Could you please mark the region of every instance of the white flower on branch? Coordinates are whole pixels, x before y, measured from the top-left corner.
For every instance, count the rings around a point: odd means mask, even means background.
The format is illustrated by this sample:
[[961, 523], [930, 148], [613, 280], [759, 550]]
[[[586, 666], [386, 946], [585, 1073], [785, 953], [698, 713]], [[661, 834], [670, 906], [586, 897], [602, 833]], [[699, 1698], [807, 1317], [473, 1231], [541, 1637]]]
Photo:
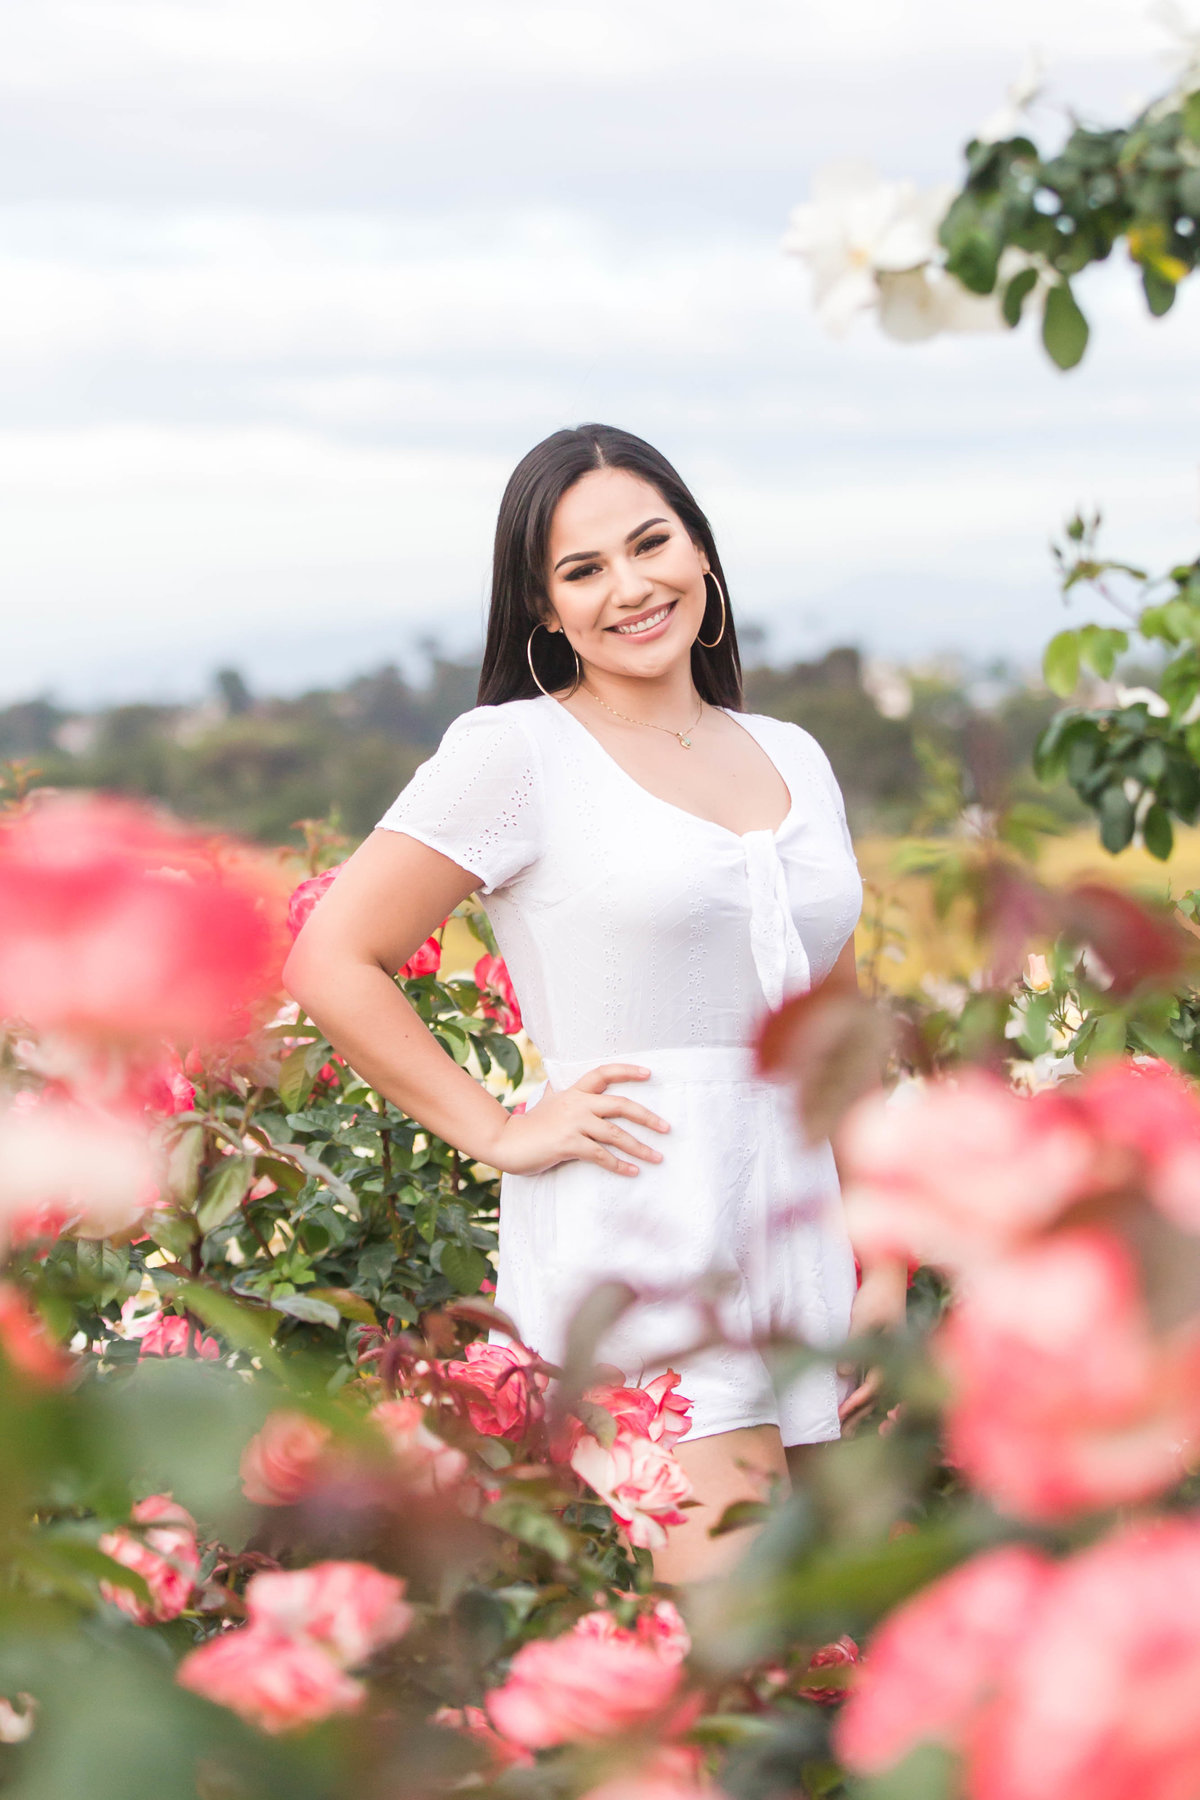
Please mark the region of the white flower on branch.
[[898, 341], [917, 342], [940, 333], [1002, 329], [1001, 297], [1009, 279], [1032, 263], [1027, 253], [1009, 247], [1001, 257], [995, 291], [987, 296], [972, 293], [946, 271], [937, 231], [956, 190], [948, 183], [921, 194], [911, 181], [887, 181], [865, 162], [849, 161], [827, 167], [814, 178], [811, 201], [794, 208], [782, 248], [806, 261], [812, 274], [814, 306], [820, 323], [834, 335], [842, 335], [859, 315], [874, 311], [884, 332]]
[[822, 324], [837, 335], [845, 331], [859, 314], [877, 307], [880, 300], [879, 276], [918, 272], [934, 258], [937, 246], [936, 232], [955, 190], [948, 184], [921, 195], [911, 181], [884, 181], [870, 164], [854, 159], [829, 166], [814, 177], [811, 201], [794, 208], [782, 248], [807, 262], [812, 273], [815, 308]]

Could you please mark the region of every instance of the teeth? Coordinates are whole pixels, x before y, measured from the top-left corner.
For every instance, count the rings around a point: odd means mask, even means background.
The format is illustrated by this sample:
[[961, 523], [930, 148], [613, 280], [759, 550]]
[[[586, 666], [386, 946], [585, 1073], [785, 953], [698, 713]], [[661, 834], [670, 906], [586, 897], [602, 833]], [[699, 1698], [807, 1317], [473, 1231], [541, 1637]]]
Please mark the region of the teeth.
[[618, 626], [614, 628], [622, 635], [632, 635], [650, 629], [662, 621], [667, 615], [670, 610], [670, 606], [666, 606], [657, 612], [634, 624]]

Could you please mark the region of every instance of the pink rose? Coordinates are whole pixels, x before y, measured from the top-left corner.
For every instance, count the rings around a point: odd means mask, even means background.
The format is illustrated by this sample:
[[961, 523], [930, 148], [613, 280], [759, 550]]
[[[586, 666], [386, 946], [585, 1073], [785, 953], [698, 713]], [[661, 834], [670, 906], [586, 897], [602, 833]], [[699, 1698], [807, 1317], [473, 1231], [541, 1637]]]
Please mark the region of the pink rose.
[[183, 1659], [176, 1677], [185, 1687], [231, 1709], [270, 1734], [299, 1728], [336, 1714], [357, 1711], [365, 1697], [365, 1686], [345, 1673], [408, 1630], [413, 1611], [403, 1600], [404, 1583], [362, 1563], [329, 1561], [294, 1572], [264, 1572], [253, 1577], [245, 1589], [249, 1625], [213, 1638]]
[[649, 1611], [639, 1613], [632, 1627], [622, 1627], [611, 1611], [597, 1610], [579, 1617], [573, 1628], [573, 1634], [608, 1640], [618, 1640], [642, 1644], [671, 1661], [682, 1662], [691, 1651], [691, 1638], [681, 1616], [672, 1601], [664, 1599], [655, 1602]]
[[48, 1334], [41, 1316], [35, 1311], [21, 1290], [12, 1283], [0, 1280], [0, 1350], [14, 1370], [41, 1386], [60, 1386], [71, 1377], [78, 1365], [75, 1357], [58, 1345]]
[[538, 1359], [526, 1346], [516, 1343], [501, 1346], [477, 1341], [467, 1346], [462, 1360], [445, 1363], [444, 1377], [464, 1394], [470, 1424], [482, 1435], [518, 1440], [526, 1436], [531, 1424], [544, 1417], [543, 1394], [549, 1380], [545, 1373], [533, 1367]]
[[167, 825], [151, 809], [116, 799], [64, 794], [48, 796], [0, 825], [0, 1016], [20, 1018], [37, 1031], [63, 1033], [103, 1046], [186, 1041], [227, 1041], [244, 1027], [240, 1009], [266, 994], [278, 979], [279, 942], [272, 922], [270, 882], [263, 864]]
[[[821, 1668], [852, 1666], [858, 1663], [860, 1654], [857, 1642], [846, 1634], [835, 1641], [818, 1649], [811, 1657], [805, 1674], [809, 1675]], [[799, 1690], [806, 1698], [823, 1705], [839, 1704], [845, 1699], [848, 1689], [840, 1686], [826, 1687], [805, 1684]]]
[[195, 1522], [187, 1511], [174, 1503], [168, 1495], [153, 1495], [135, 1504], [131, 1512], [132, 1522], [149, 1528], [137, 1535], [123, 1529], [101, 1535], [98, 1547], [120, 1564], [143, 1577], [149, 1590], [149, 1602], [141, 1601], [130, 1589], [102, 1580], [100, 1584], [102, 1595], [141, 1625], [164, 1622], [177, 1617], [188, 1605], [200, 1566]]
[[309, 1726], [336, 1714], [353, 1713], [361, 1707], [367, 1693], [363, 1683], [350, 1677], [319, 1644], [249, 1627], [225, 1631], [190, 1652], [179, 1665], [176, 1679], [185, 1688], [236, 1713], [248, 1723], [272, 1735]]
[[205, 1336], [184, 1317], [159, 1313], [150, 1323], [148, 1328], [141, 1336], [139, 1358], [150, 1356], [192, 1356], [207, 1360], [218, 1360], [221, 1353], [217, 1341], [209, 1336]]
[[485, 954], [474, 967], [474, 980], [480, 991], [480, 1010], [482, 1014], [495, 1020], [503, 1033], [511, 1035], [522, 1029], [522, 1018], [520, 1008], [505, 963], [501, 957]]
[[854, 1685], [837, 1717], [833, 1741], [838, 1758], [855, 1774], [877, 1774], [893, 1766], [923, 1742], [958, 1750], [963, 1746], [983, 1704], [1001, 1678], [1032, 1621], [1033, 1613], [1054, 1576], [1054, 1566], [1041, 1554], [1020, 1546], [1007, 1546], [976, 1557], [918, 1593], [888, 1616], [871, 1639]]
[[877, 1093], [859, 1102], [845, 1118], [838, 1145], [844, 1161], [846, 1222], [859, 1256], [902, 1257], [956, 1271], [987, 1261], [1044, 1228], [1085, 1191], [1093, 1173], [1094, 1145], [1085, 1121], [1017, 1095], [997, 1077], [969, 1068], [951, 1081], [933, 1081], [886, 1097]]
[[969, 1788], [975, 1800], [1180, 1800], [1200, 1790], [1200, 1525], [1194, 1516], [1126, 1528], [1063, 1562], [1036, 1611], [1012, 1643], [993, 1700], [979, 1720], [968, 1747]]
[[186, 1073], [177, 1052], [169, 1052], [153, 1066], [141, 1081], [142, 1097], [145, 1105], [153, 1112], [169, 1116], [194, 1109], [196, 1099], [196, 1088]]
[[1200, 1333], [1193, 1322], [1158, 1340], [1152, 1335], [1140, 1296], [1139, 1275], [1132, 1254], [1115, 1234], [1097, 1227], [1063, 1231], [973, 1276], [933, 1341], [934, 1357], [953, 1389], [945, 1425], [948, 1456], [969, 1482], [1009, 1515], [1034, 1520], [1053, 1520], [1083, 1509], [1119, 1504], [1155, 1495], [1182, 1477], [1186, 1449], [1200, 1431]]
[[437, 973], [440, 967], [442, 950], [438, 937], [432, 934], [407, 961], [403, 964], [398, 972], [402, 978], [414, 978]]
[[453, 1490], [462, 1483], [469, 1466], [466, 1454], [448, 1443], [429, 1428], [426, 1408], [416, 1398], [401, 1398], [377, 1404], [367, 1416], [385, 1433], [395, 1456], [401, 1481], [417, 1495], [431, 1496]]
[[486, 1696], [486, 1710], [493, 1724], [507, 1738], [530, 1749], [615, 1736], [647, 1726], [675, 1697], [681, 1678], [681, 1664], [637, 1642], [573, 1632], [559, 1638], [528, 1643], [514, 1655], [506, 1683]]
[[645, 1436], [669, 1449], [690, 1430], [691, 1400], [673, 1391], [678, 1388], [681, 1378], [675, 1371], [669, 1370], [645, 1387], [599, 1385], [587, 1390], [587, 1400], [602, 1407], [612, 1415], [620, 1429], [632, 1435]]
[[256, 1575], [247, 1586], [246, 1603], [251, 1626], [293, 1638], [305, 1638], [322, 1646], [341, 1665], [351, 1669], [406, 1633], [413, 1618], [412, 1608], [403, 1600], [405, 1583], [362, 1562], [327, 1561], [294, 1572], [268, 1571]]
[[571, 1467], [609, 1507], [635, 1547], [660, 1549], [667, 1543], [667, 1527], [685, 1522], [680, 1503], [691, 1498], [693, 1491], [690, 1480], [675, 1456], [661, 1444], [619, 1430], [612, 1448], [606, 1449], [592, 1436], [584, 1434], [571, 1455]]
[[1083, 1118], [1096, 1141], [1097, 1186], [1113, 1186], [1130, 1177], [1144, 1186], [1151, 1199], [1184, 1230], [1200, 1231], [1200, 1107], [1194, 1086], [1166, 1063], [1139, 1064], [1124, 1059], [1100, 1066], [1081, 1080], [1068, 1082], [1044, 1096], [1045, 1103]]
[[292, 892], [289, 903], [286, 922], [288, 930], [293, 940], [297, 937], [312, 912], [345, 865], [341, 864], [299, 883]]
[[295, 1504], [316, 1486], [320, 1466], [328, 1450], [331, 1439], [330, 1429], [305, 1414], [288, 1409], [280, 1409], [271, 1414], [243, 1452], [240, 1464], [243, 1494], [258, 1505], [286, 1506]]
[[55, 1235], [67, 1229], [84, 1238], [106, 1238], [131, 1229], [157, 1199], [156, 1174], [146, 1118], [120, 1115], [89, 1104], [48, 1096], [27, 1105], [0, 1108], [0, 1166], [5, 1172], [0, 1204], [0, 1247], [6, 1238], [27, 1241], [31, 1236]]

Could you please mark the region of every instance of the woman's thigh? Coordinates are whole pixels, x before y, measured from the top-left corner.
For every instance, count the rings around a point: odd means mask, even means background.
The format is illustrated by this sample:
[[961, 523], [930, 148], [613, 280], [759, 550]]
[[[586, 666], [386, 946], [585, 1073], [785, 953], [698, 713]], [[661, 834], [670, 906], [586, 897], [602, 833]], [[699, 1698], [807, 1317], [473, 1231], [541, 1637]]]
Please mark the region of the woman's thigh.
[[669, 1528], [668, 1544], [654, 1555], [654, 1578], [667, 1583], [680, 1584], [720, 1576], [736, 1563], [746, 1549], [756, 1527], [743, 1527], [712, 1539], [708, 1534], [727, 1508], [738, 1501], [767, 1499], [773, 1482], [788, 1483], [788, 1464], [777, 1425], [760, 1425], [738, 1429], [676, 1444], [674, 1452], [691, 1480], [697, 1505], [685, 1509], [686, 1523]]

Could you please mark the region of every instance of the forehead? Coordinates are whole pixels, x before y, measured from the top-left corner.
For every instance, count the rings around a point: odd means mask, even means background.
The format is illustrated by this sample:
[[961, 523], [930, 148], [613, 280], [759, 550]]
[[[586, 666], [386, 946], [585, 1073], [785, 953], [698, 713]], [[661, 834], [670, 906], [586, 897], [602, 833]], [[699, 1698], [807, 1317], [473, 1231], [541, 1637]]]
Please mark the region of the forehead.
[[651, 517], [674, 519], [674, 514], [653, 485], [627, 470], [603, 469], [589, 472], [570, 488], [558, 503], [552, 520], [550, 536], [551, 560], [572, 550], [600, 550], [623, 542], [629, 532]]

